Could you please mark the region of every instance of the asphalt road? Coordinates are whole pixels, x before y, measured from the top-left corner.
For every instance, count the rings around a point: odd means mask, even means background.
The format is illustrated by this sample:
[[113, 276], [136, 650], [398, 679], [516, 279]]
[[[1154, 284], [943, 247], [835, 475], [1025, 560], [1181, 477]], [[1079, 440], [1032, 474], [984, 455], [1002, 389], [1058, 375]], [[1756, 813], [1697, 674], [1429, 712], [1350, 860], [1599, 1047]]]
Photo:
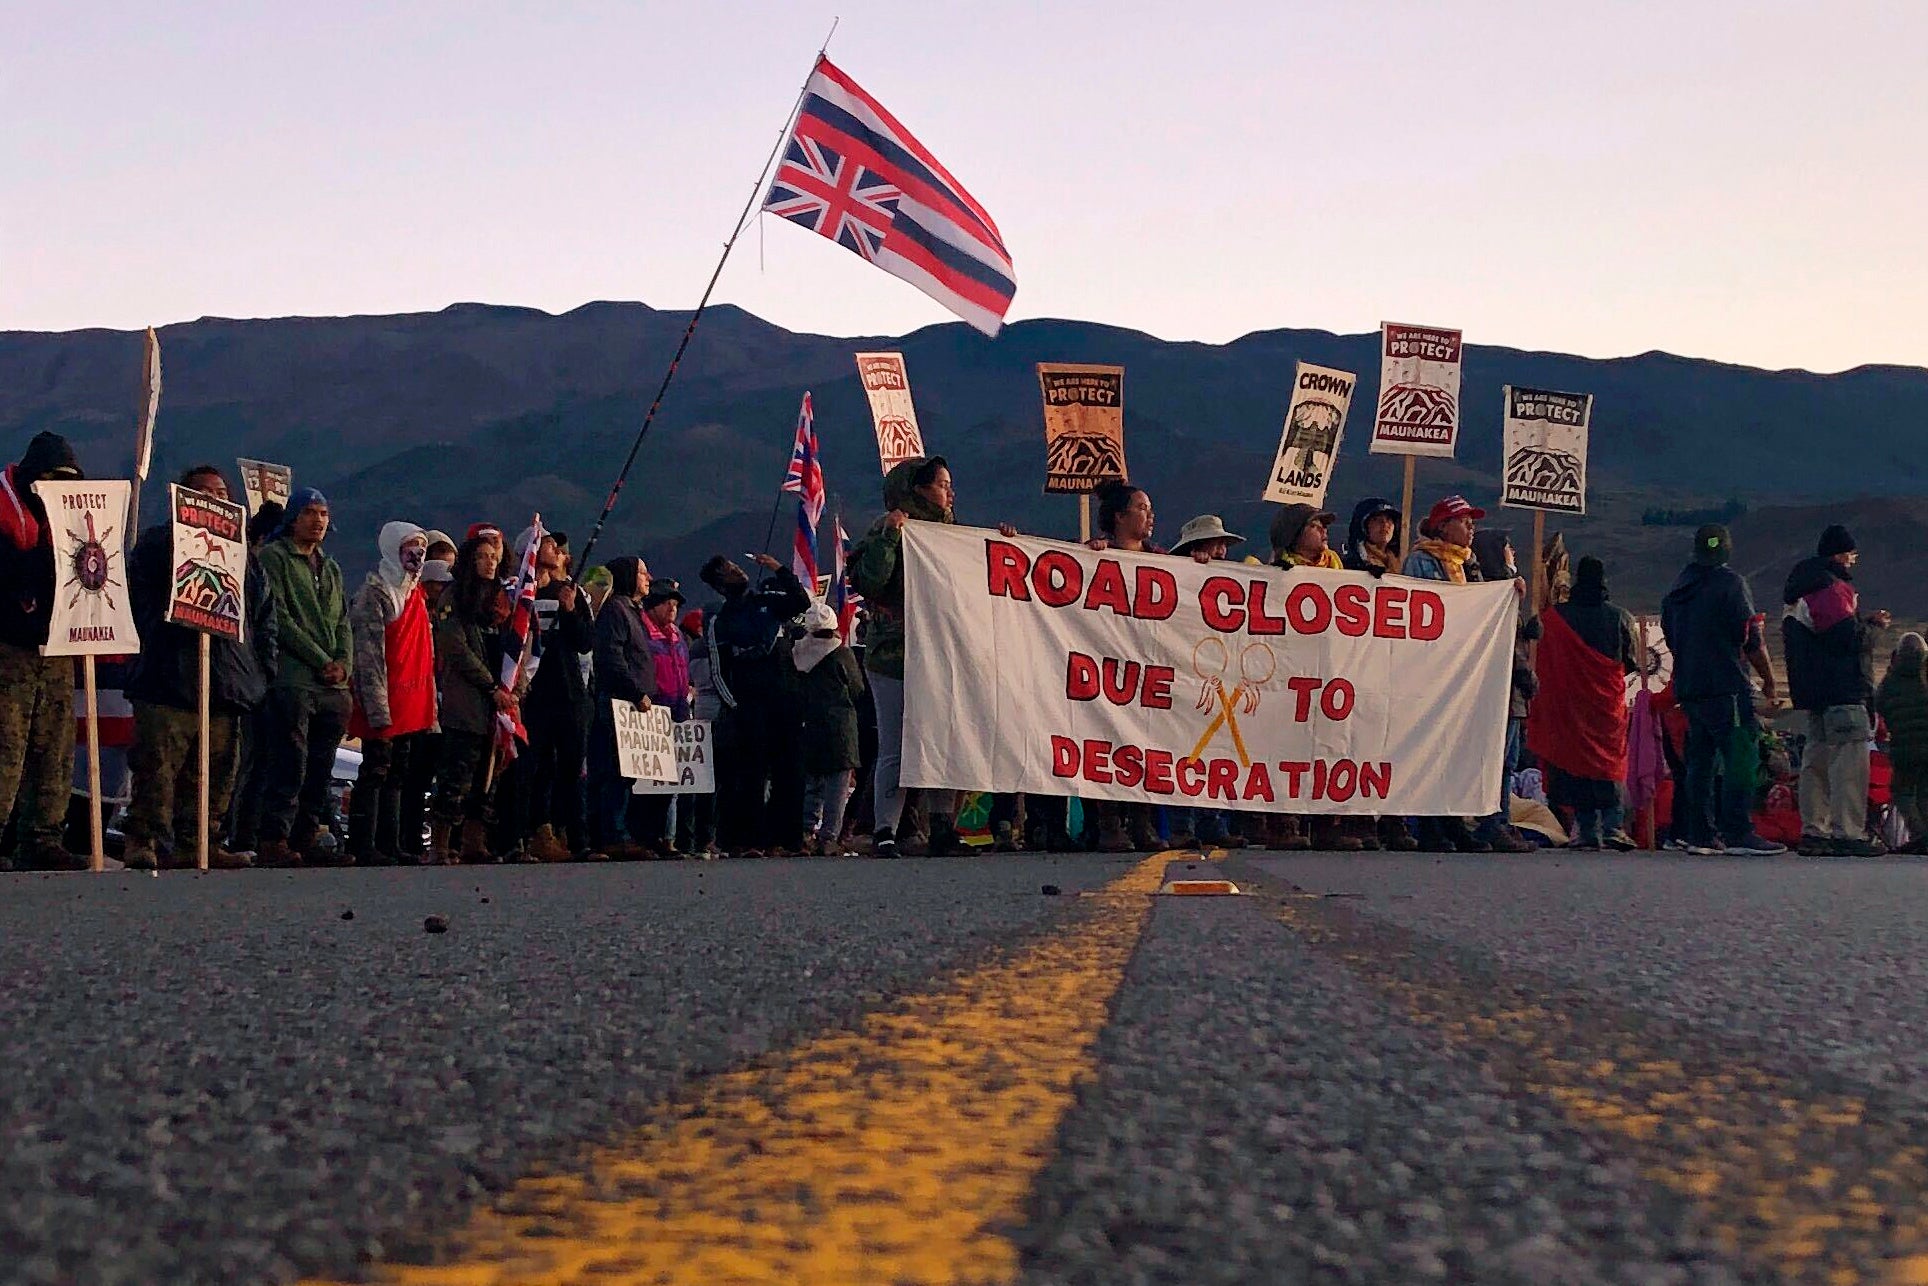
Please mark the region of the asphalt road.
[[[1234, 854], [1219, 862], [1085, 856], [216, 874], [0, 876], [0, 1282], [963, 1282], [1080, 1283], [1928, 1281], [1928, 863], [1551, 856], [1524, 859]], [[1149, 898], [1166, 873], [1233, 877], [1245, 898]]]

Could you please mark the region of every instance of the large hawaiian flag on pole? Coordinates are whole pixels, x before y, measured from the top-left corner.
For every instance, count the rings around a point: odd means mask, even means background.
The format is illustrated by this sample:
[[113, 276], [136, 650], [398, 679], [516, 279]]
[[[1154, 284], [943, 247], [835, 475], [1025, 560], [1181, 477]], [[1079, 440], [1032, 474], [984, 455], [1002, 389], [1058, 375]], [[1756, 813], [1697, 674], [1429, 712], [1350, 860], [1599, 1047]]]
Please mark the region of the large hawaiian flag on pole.
[[1015, 271], [998, 230], [985, 209], [889, 112], [826, 58], [819, 58], [763, 209], [809, 228], [920, 289], [985, 335], [996, 336], [1015, 294]]
[[817, 530], [825, 504], [825, 487], [814, 420], [811, 394], [806, 392], [802, 399], [790, 463], [781, 491], [798, 497], [797, 529], [795, 534], [792, 567], [807, 592], [814, 594], [818, 573]]

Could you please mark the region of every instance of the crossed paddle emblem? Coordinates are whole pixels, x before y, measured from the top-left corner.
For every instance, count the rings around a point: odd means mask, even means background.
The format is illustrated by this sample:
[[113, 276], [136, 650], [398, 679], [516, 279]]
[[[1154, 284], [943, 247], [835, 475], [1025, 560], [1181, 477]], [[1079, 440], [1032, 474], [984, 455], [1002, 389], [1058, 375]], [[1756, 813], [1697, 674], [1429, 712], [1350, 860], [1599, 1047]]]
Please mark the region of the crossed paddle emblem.
[[1222, 727], [1228, 728], [1242, 767], [1250, 768], [1251, 762], [1237, 719], [1238, 712], [1252, 715], [1259, 708], [1263, 685], [1270, 681], [1276, 671], [1276, 656], [1267, 644], [1256, 642], [1247, 645], [1239, 656], [1240, 681], [1227, 693], [1223, 679], [1230, 666], [1229, 650], [1221, 639], [1208, 636], [1195, 645], [1192, 662], [1194, 672], [1202, 681], [1201, 691], [1195, 706], [1197, 710], [1216, 713], [1187, 758], [1198, 760]]

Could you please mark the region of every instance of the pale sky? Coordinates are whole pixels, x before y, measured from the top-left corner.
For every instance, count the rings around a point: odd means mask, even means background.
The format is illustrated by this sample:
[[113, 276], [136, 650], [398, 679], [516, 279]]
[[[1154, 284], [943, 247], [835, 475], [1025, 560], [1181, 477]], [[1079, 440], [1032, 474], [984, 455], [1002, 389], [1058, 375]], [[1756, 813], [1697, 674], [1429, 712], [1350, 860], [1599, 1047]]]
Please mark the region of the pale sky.
[[[1470, 341], [1609, 357], [1657, 349], [1754, 365], [1835, 370], [1867, 362], [1928, 363], [1927, 4], [1923, 0], [1381, 3], [885, 3], [879, 2], [545, 3], [115, 3], [0, 1], [0, 329], [131, 327], [199, 317], [406, 312], [477, 300], [561, 311], [598, 298], [692, 307], [833, 16], [842, 18], [829, 54], [917, 134], [999, 221], [1018, 271], [1014, 317], [1066, 316], [1214, 343], [1277, 326], [1364, 332], [1385, 319], [1460, 326]], [[745, 232], [716, 296], [793, 329], [832, 334], [887, 334], [949, 319], [919, 292], [796, 226], [769, 218]]]

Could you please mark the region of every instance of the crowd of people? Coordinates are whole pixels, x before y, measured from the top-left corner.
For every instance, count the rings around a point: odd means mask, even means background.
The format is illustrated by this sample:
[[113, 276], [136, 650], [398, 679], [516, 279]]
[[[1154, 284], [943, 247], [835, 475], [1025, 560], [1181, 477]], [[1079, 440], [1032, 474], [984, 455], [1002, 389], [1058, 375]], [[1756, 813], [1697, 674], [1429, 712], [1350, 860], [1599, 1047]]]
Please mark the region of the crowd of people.
[[[633, 555], [578, 571], [565, 534], [474, 522], [460, 537], [397, 520], [376, 535], [376, 567], [352, 591], [332, 554], [329, 502], [311, 487], [250, 516], [245, 638], [211, 644], [208, 754], [213, 868], [746, 856], [961, 854], [954, 793], [902, 787], [905, 651], [902, 532], [907, 522], [951, 523], [955, 491], [947, 461], [930, 456], [899, 463], [883, 480], [884, 513], [850, 549], [848, 580], [866, 607], [855, 628], [767, 553], [747, 568], [720, 554], [702, 565], [703, 605]], [[1499, 810], [1486, 818], [1308, 817], [1044, 797], [992, 797], [986, 828], [995, 847], [1137, 851], [1193, 843], [1343, 851], [1528, 852], [1542, 841], [1513, 823], [1512, 788], [1530, 762], [1573, 848], [1625, 850], [1629, 733], [1626, 681], [1640, 654], [1632, 618], [1610, 600], [1603, 563], [1583, 556], [1569, 574], [1548, 554], [1545, 602], [1530, 602], [1512, 540], [1460, 495], [1439, 499], [1407, 542], [1399, 508], [1380, 496], [1359, 501], [1335, 546], [1336, 515], [1302, 503], [1281, 507], [1269, 527], [1270, 560], [1238, 553], [1245, 540], [1209, 513], [1185, 522], [1172, 548], [1157, 545], [1151, 494], [1122, 481], [1099, 492], [1094, 548], [1455, 582], [1511, 580], [1519, 596]], [[1919, 851], [1928, 809], [1928, 645], [1907, 633], [1877, 690], [1872, 657], [1888, 613], [1862, 611], [1854, 586], [1855, 543], [1833, 526], [1785, 581], [1788, 696], [1808, 721], [1799, 790], [1802, 852], [1869, 855], [1869, 746], [1881, 718], [1893, 751], [1895, 805]], [[1732, 569], [1729, 532], [1704, 526], [1661, 614], [1675, 672], [1663, 700], [1684, 733], [1667, 751], [1676, 779], [1668, 843], [1696, 854], [1773, 854], [1783, 846], [1756, 833], [1760, 710], [1779, 698], [1748, 583]], [[11, 862], [23, 869], [81, 869], [88, 861], [66, 837], [75, 745], [74, 659], [44, 656], [56, 576], [54, 534], [31, 484], [82, 475], [71, 446], [45, 432], [0, 477], [0, 814], [11, 816]], [[165, 620], [172, 579], [170, 528], [163, 522], [140, 533], [126, 560], [126, 586], [143, 647], [125, 666], [132, 732], [121, 860], [131, 870], [195, 866], [199, 844], [200, 670], [194, 631]], [[635, 793], [620, 771], [613, 702], [711, 722], [715, 794]], [[337, 815], [336, 757], [345, 739], [358, 740], [362, 756], [343, 817]], [[525, 637], [510, 586], [532, 552], [535, 589]], [[199, 465], [178, 477], [181, 487], [228, 499], [223, 471]]]

